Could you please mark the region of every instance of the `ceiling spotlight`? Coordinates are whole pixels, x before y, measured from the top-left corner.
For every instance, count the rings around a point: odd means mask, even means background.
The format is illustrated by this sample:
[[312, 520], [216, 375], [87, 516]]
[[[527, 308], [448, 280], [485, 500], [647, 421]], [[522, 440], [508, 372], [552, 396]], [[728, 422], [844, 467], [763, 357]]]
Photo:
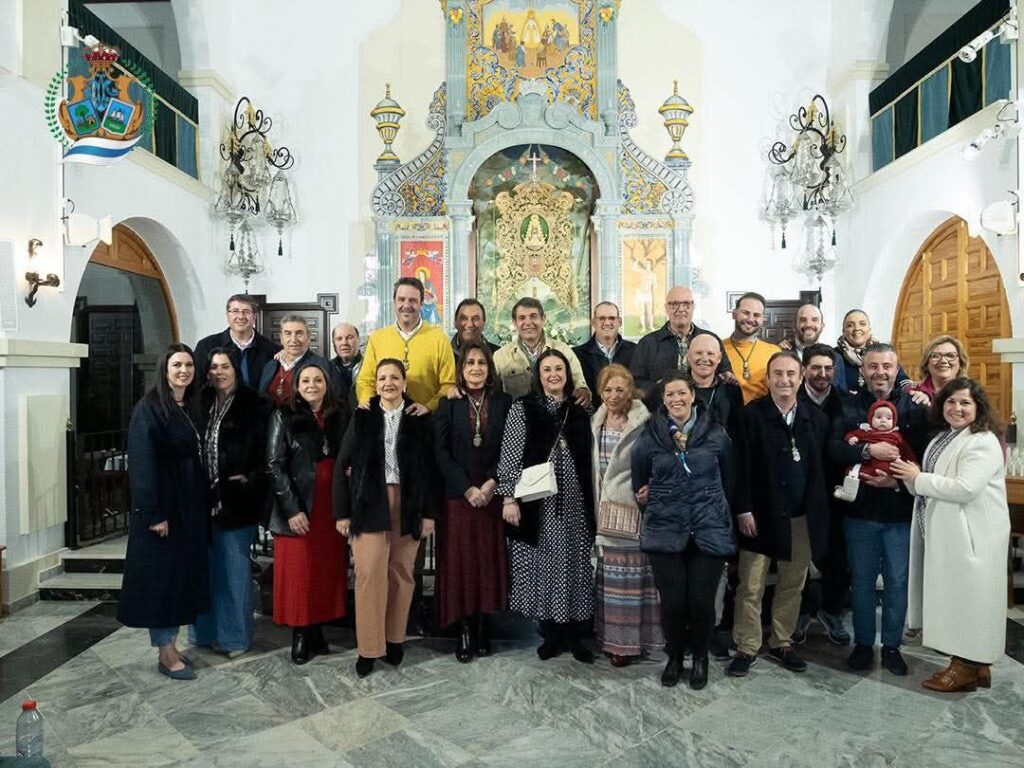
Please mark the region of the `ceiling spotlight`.
[[982, 147], [990, 141], [999, 137], [1004, 133], [1005, 130], [1001, 123], [998, 123], [985, 129], [980, 133], [970, 142], [963, 147], [961, 153], [964, 160], [973, 161], [980, 155]]
[[990, 41], [999, 36], [1003, 43], [1010, 41], [1017, 40], [1019, 36], [1019, 27], [1015, 7], [1010, 10], [1008, 18], [996, 27], [984, 31], [961, 49], [958, 54], [959, 59], [966, 63], [974, 62], [978, 54]]

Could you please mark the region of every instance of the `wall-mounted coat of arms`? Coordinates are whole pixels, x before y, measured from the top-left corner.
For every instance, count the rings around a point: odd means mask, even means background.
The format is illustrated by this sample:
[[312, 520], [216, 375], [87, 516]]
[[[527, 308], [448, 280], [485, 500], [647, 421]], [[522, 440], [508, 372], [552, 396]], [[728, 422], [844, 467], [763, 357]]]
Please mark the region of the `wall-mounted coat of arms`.
[[[89, 67], [86, 75], [67, 76], [65, 71], [55, 75], [46, 96], [47, 116], [54, 136], [67, 146], [64, 156], [64, 162], [78, 162], [96, 165], [111, 165], [127, 155], [141, 139], [148, 122], [146, 99], [132, 99], [132, 86], [138, 84], [134, 95], [146, 97], [149, 90], [137, 77], [118, 64], [119, 52], [114, 48], [100, 44], [82, 56]], [[66, 77], [69, 91], [68, 97], [57, 104], [57, 98]]]

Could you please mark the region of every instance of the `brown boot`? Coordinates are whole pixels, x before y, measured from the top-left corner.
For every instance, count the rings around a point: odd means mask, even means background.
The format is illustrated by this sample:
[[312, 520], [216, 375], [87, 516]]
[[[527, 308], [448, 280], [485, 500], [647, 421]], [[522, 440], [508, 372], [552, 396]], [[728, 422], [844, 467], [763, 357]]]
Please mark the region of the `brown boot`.
[[985, 664], [977, 665], [977, 683], [978, 687], [989, 689], [991, 686], [991, 665]]
[[978, 671], [976, 666], [967, 663], [954, 656], [949, 666], [941, 672], [922, 682], [922, 686], [930, 690], [941, 692], [974, 691], [978, 684]]

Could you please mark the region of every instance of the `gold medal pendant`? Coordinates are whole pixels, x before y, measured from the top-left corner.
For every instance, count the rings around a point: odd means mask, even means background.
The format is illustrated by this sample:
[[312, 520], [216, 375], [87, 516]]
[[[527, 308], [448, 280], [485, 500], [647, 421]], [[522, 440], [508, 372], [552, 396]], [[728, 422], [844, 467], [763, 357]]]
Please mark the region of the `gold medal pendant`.
[[749, 381], [751, 378], [751, 374], [748, 362], [744, 362], [743, 366], [742, 375], [744, 379]]
[[795, 443], [794, 439], [792, 442], [792, 455], [794, 462], [801, 462], [801, 456], [799, 451]]
[[481, 434], [477, 433], [474, 434], [472, 442], [474, 447], [480, 448], [482, 444], [483, 440]]
[[559, 444], [561, 448], [563, 451], [568, 450], [567, 440], [563, 437], [559, 437]]

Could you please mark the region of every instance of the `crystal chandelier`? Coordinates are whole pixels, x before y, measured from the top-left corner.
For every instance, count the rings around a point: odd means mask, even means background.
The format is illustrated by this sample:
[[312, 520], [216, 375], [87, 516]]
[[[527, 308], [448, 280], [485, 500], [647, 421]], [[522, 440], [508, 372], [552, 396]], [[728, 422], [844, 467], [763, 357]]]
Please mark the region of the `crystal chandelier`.
[[802, 107], [789, 118], [789, 126], [796, 133], [790, 142], [776, 141], [768, 152], [768, 158], [774, 166], [769, 172], [769, 181], [763, 213], [764, 218], [781, 229], [781, 248], [787, 247], [786, 232], [789, 224], [802, 218], [808, 231], [808, 241], [815, 274], [819, 275], [835, 266], [834, 252], [825, 246], [826, 233], [832, 247], [836, 245], [836, 222], [840, 214], [849, 209], [853, 202], [846, 171], [839, 157], [846, 147], [846, 137], [837, 130], [824, 97], [816, 94], [807, 107]]
[[227, 222], [229, 230], [228, 272], [243, 277], [247, 289], [250, 278], [264, 269], [253, 229], [262, 216], [278, 233], [278, 255], [283, 255], [283, 229], [296, 223], [296, 214], [288, 181], [285, 172], [294, 165], [294, 158], [287, 147], [274, 148], [269, 139], [273, 121], [260, 110], [255, 108], [247, 97], [242, 97], [237, 103], [227, 139], [220, 146], [220, 154], [226, 165], [221, 175], [221, 185], [213, 207], [214, 214]]

